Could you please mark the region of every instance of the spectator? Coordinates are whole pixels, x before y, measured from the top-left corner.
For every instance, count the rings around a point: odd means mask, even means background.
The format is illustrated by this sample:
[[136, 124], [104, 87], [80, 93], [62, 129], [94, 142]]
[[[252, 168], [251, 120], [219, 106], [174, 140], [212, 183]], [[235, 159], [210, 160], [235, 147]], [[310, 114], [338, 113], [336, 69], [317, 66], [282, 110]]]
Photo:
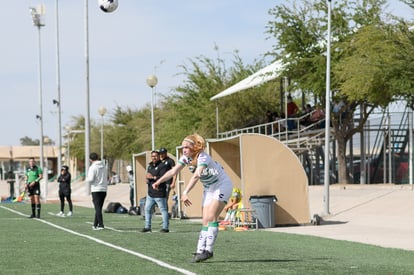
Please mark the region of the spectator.
[[[320, 104], [318, 104], [315, 109], [312, 113], [310, 119], [311, 123], [315, 123], [324, 119], [325, 118], [325, 114]], [[324, 128], [324, 123], [319, 123], [318, 126], [318, 128]]]
[[303, 115], [302, 113], [303, 118], [302, 118], [300, 123], [304, 126], [307, 126], [311, 124], [311, 120], [310, 118], [313, 111], [313, 107], [309, 104], [306, 104], [303, 110]]
[[[164, 166], [166, 166], [167, 171], [172, 169], [175, 165], [175, 161], [169, 157], [167, 152], [168, 152], [166, 148], [160, 148], [159, 152], [160, 158], [161, 161]], [[171, 179], [166, 181], [166, 203], [167, 211], [169, 210], [168, 203], [170, 191], [175, 188], [176, 176], [174, 175]]]
[[298, 106], [296, 104], [293, 100], [291, 96], [292, 95], [288, 95], [287, 100], [287, 111], [288, 123], [287, 121], [288, 129], [289, 131], [295, 129], [297, 125], [295, 125], [295, 120], [288, 119], [294, 117], [295, 117], [299, 110]]
[[235, 217], [237, 210], [238, 209], [239, 209], [242, 204], [241, 192], [239, 188], [233, 188], [232, 195], [229, 201], [225, 207], [224, 206], [224, 211], [226, 211], [226, 215], [224, 219], [220, 224], [221, 225], [228, 225], [234, 222]]
[[130, 209], [134, 208], [135, 204], [134, 201], [135, 191], [134, 186], [135, 188], [135, 183], [134, 178], [132, 166], [128, 165], [126, 168], [128, 174], [128, 178], [130, 190]]
[[266, 134], [268, 135], [272, 134], [272, 125], [270, 124], [273, 120], [274, 122], [273, 113], [269, 110], [267, 110], [265, 118], [265, 123], [269, 125], [266, 126]]
[[153, 183], [158, 179], [162, 177], [167, 171], [167, 166], [163, 164], [160, 160], [158, 151], [151, 151], [151, 162], [148, 164], [146, 178], [147, 179], [148, 191], [146, 198], [145, 207], [145, 227], [140, 231], [144, 233], [152, 231], [151, 226], [152, 219], [151, 210], [156, 203], [161, 212], [162, 218], [162, 229], [159, 231], [162, 233], [169, 233], [169, 226], [168, 211], [166, 207], [166, 181], [160, 182], [158, 188], [153, 188]]
[[69, 211], [66, 216], [72, 216], [73, 214], [73, 207], [71, 197], [71, 175], [69, 171], [69, 167], [65, 165], [63, 165], [61, 169], [61, 174], [58, 178], [57, 180], [59, 183], [59, 190], [58, 194], [60, 199], [60, 212], [56, 215], [60, 216], [64, 216], [64, 212], [65, 198], [66, 198], [69, 207]]
[[120, 183], [120, 178], [118, 174], [114, 171], [112, 171], [111, 174], [110, 185], [114, 185], [118, 183]]
[[173, 189], [172, 196], [172, 201], [173, 201], [171, 217], [174, 218], [178, 218], [178, 196], [174, 190]]
[[88, 171], [86, 180], [89, 184], [91, 189], [92, 199], [95, 211], [95, 214], [93, 226], [93, 230], [104, 230], [104, 225], [102, 211], [103, 206], [107, 193], [107, 189], [108, 185], [106, 168], [103, 161], [100, 161], [96, 153], [91, 153], [89, 158], [92, 163]]
[[284, 123], [281, 121], [280, 120], [282, 119], [278, 112], [273, 112], [272, 115], [273, 123], [274, 121], [273, 128], [273, 134], [280, 132], [281, 132], [285, 131]]

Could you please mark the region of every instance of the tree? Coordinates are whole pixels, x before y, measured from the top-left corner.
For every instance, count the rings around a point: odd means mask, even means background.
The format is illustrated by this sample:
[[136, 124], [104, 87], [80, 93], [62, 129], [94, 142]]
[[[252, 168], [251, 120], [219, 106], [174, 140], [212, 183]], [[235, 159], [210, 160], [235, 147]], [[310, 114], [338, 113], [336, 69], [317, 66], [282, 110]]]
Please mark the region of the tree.
[[[155, 109], [155, 145], [161, 147], [166, 147], [170, 152], [174, 153], [176, 146], [180, 144], [184, 136], [196, 132], [208, 138], [216, 138], [216, 119], [215, 112], [217, 103], [219, 108], [220, 128], [228, 130], [243, 127], [249, 124], [262, 123], [267, 109], [277, 109], [277, 93], [270, 84], [260, 87], [261, 93], [256, 95], [252, 98], [252, 92], [257, 92], [257, 90], [212, 102], [210, 98], [253, 73], [263, 66], [262, 61], [255, 61], [253, 65], [245, 65], [235, 50], [233, 64], [227, 68], [225, 63], [221, 58], [213, 59], [203, 56], [189, 59], [188, 63], [181, 66], [184, 84], [174, 88], [168, 96], [164, 96]], [[138, 110], [127, 109], [117, 106], [110, 124], [105, 126], [105, 151], [108, 156], [125, 159], [129, 159], [132, 154], [150, 149], [151, 139], [150, 105]]]
[[26, 136], [22, 138], [20, 138], [20, 144], [23, 146], [39, 146], [40, 142], [39, 139], [33, 139], [27, 136]]
[[235, 51], [233, 65], [227, 69], [223, 60], [219, 58], [215, 60], [204, 56], [197, 57], [189, 60], [189, 65], [184, 64], [181, 67], [186, 80], [183, 85], [176, 87], [171, 95], [166, 97], [161, 103], [161, 107], [157, 114], [158, 117], [157, 122], [158, 127], [157, 131], [161, 144], [163, 144], [168, 148], [175, 148], [176, 145], [181, 143], [182, 138], [187, 135], [196, 132], [208, 138], [212, 138], [216, 137], [216, 104], [218, 105], [219, 111], [219, 128], [228, 130], [262, 122], [267, 108], [275, 108], [274, 100], [270, 100], [274, 95], [274, 91], [264, 88], [264, 92], [257, 95], [252, 99], [251, 94], [244, 94], [229, 98], [224, 98], [218, 101], [210, 101], [210, 98], [253, 73], [263, 66], [263, 62], [259, 61], [255, 61], [253, 65], [245, 65]]
[[[383, 14], [384, 0], [366, 0], [354, 2], [345, 0], [337, 3], [332, 12], [332, 38], [331, 59], [332, 65], [331, 74], [332, 104], [341, 102], [341, 108], [336, 114], [330, 110], [334, 131], [334, 136], [338, 146], [338, 176], [339, 182], [346, 183], [350, 182], [346, 172], [346, 145], [355, 133], [359, 133], [374, 108], [386, 106], [393, 100], [405, 92], [400, 89], [396, 89], [399, 76], [394, 72], [401, 69], [401, 63], [395, 59], [402, 60], [399, 51], [401, 47], [400, 31], [396, 26], [399, 20], [384, 23]], [[270, 10], [269, 14], [274, 16], [276, 20], [268, 22], [267, 33], [278, 41], [271, 54], [284, 59], [286, 66], [283, 73], [293, 79], [290, 90], [300, 89], [306, 91], [319, 100], [321, 104], [325, 106], [327, 13], [326, 1], [306, 1], [294, 2], [290, 6], [281, 5]], [[354, 122], [353, 117], [358, 110], [361, 114], [359, 122]], [[405, 81], [412, 82], [406, 78]]]

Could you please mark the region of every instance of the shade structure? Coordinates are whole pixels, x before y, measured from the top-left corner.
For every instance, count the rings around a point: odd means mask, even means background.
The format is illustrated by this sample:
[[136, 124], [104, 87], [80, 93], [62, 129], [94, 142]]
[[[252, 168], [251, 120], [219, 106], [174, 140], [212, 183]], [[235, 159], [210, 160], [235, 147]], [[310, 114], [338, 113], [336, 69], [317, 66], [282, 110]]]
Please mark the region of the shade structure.
[[278, 60], [258, 71], [250, 76], [230, 87], [216, 95], [210, 98], [211, 101], [242, 91], [262, 84], [274, 79], [278, 77], [284, 66], [281, 60]]

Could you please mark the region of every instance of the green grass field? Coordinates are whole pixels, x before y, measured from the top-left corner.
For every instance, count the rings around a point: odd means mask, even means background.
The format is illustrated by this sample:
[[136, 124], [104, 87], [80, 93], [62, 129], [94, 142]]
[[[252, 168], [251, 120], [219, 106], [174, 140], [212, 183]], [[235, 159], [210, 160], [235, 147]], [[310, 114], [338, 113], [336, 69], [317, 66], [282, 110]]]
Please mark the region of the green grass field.
[[171, 220], [170, 225], [171, 232], [167, 234], [159, 233], [161, 226], [161, 218], [157, 215], [153, 221], [153, 233], [138, 233], [139, 229], [143, 228], [144, 222], [140, 216], [130, 216], [126, 214], [104, 214], [105, 230], [99, 231], [92, 231], [93, 209], [87, 208], [75, 207], [73, 217], [59, 217], [48, 214], [60, 212], [57, 204], [42, 204], [42, 220], [30, 219], [26, 217], [31, 212], [29, 204], [19, 203], [17, 204], [0, 204], [0, 226], [1, 230], [0, 247], [1, 251], [0, 264], [0, 274], [180, 274], [402, 274], [414, 274], [414, 252], [343, 241], [331, 240], [315, 237], [255, 230], [242, 232], [228, 231], [220, 232], [215, 247], [214, 258], [202, 263], [191, 263], [192, 254], [195, 250], [200, 224], [189, 220]]

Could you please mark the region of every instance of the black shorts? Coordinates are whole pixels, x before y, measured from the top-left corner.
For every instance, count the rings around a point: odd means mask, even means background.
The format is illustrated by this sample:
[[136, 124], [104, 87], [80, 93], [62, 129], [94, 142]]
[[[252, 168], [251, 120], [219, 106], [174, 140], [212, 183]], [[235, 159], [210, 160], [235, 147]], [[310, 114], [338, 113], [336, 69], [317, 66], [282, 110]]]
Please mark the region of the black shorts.
[[39, 195], [40, 195], [40, 184], [38, 183], [37, 182], [34, 186], [30, 187], [28, 187], [28, 196]]

